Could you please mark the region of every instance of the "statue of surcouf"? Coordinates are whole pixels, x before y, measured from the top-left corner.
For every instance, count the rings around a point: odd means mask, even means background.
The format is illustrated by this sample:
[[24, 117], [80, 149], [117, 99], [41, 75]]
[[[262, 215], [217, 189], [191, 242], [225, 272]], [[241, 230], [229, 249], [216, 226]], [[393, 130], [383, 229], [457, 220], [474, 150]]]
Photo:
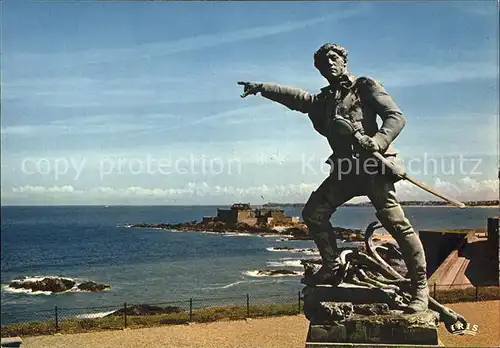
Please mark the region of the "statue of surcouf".
[[[314, 54], [314, 66], [327, 81], [328, 85], [315, 94], [299, 88], [272, 83], [258, 82], [237, 82], [244, 87], [242, 97], [259, 94], [263, 97], [283, 105], [291, 109], [308, 115], [315, 130], [327, 139], [333, 152], [327, 161], [331, 166], [330, 174], [310, 196], [302, 212], [302, 216], [311, 236], [320, 251], [322, 266], [312, 277], [316, 284], [336, 283], [335, 261], [339, 254], [336, 241], [336, 236], [330, 223], [330, 218], [339, 206], [356, 196], [367, 196], [376, 210], [376, 215], [382, 226], [391, 234], [398, 244], [408, 270], [408, 276], [411, 281], [411, 298], [406, 311], [413, 314], [428, 309], [428, 291], [425, 254], [422, 244], [396, 197], [395, 184], [400, 178], [387, 168], [383, 163], [393, 163], [398, 153], [393, 142], [405, 126], [405, 116], [381, 83], [371, 77], [355, 77], [347, 69], [348, 55], [347, 50], [338, 44], [325, 43]], [[374, 153], [384, 158], [383, 162], [374, 160]], [[377, 114], [382, 121], [380, 128], [377, 123]]]

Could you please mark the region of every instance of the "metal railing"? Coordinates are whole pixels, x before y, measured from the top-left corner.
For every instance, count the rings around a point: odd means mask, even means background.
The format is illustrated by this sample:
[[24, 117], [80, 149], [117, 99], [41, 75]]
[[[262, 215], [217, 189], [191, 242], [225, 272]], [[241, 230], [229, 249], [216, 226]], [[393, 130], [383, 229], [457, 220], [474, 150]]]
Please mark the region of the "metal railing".
[[[303, 312], [303, 298], [300, 291], [296, 294], [260, 296], [252, 296], [248, 294], [240, 296], [220, 298], [190, 298], [186, 300], [157, 303], [140, 304], [136, 305], [128, 303], [118, 305], [80, 308], [64, 308], [56, 306], [50, 310], [2, 312], [2, 335], [25, 335], [46, 334], [60, 332], [66, 333], [113, 329], [121, 329], [131, 327], [142, 327], [166, 324], [184, 324], [192, 322], [207, 322], [225, 319], [231, 320], [280, 315], [295, 315]], [[500, 287], [496, 285], [473, 286], [465, 284], [442, 285], [432, 284], [429, 288], [431, 296], [441, 303], [468, 302], [500, 299]]]
[[207, 322], [227, 319], [231, 320], [278, 315], [293, 315], [301, 313], [303, 309], [303, 301], [300, 290], [297, 294], [260, 296], [253, 296], [246, 294], [241, 296], [218, 298], [190, 298], [186, 300], [157, 303], [139, 304], [124, 303], [120, 305], [78, 308], [66, 308], [55, 305], [53, 309], [36, 311], [28, 310], [17, 311], [14, 313], [2, 312], [2, 337], [6, 334], [23, 335], [46, 334], [58, 332], [81, 332], [104, 329], [121, 329], [131, 327], [137, 327], [152, 326], [164, 324], [184, 324], [192, 322]]

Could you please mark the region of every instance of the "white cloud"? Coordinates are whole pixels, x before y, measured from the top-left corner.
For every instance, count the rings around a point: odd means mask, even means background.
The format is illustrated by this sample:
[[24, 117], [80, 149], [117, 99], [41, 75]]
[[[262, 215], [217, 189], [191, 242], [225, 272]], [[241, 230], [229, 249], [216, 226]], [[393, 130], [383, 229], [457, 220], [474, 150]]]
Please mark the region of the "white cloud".
[[[498, 179], [478, 180], [468, 177], [464, 177], [454, 182], [446, 181], [436, 177], [431, 187], [437, 191], [446, 195], [463, 201], [480, 200], [492, 200], [499, 199], [499, 183]], [[399, 181], [396, 185], [398, 198], [401, 200], [442, 200], [442, 199], [431, 194], [408, 181]]]
[[169, 197], [190, 196], [196, 193], [196, 186], [192, 183], [188, 183], [185, 187], [181, 188], [172, 188], [168, 189], [154, 188], [146, 188], [137, 186], [133, 186], [124, 188], [115, 188], [106, 186], [102, 187], [93, 188], [87, 191], [91, 195], [97, 194], [98, 195], [105, 195], [117, 197], [163, 197], [167, 198]]
[[110, 61], [125, 60], [150, 59], [156, 56], [161, 56], [190, 51], [232, 43], [256, 39], [297, 30], [324, 22], [331, 22], [338, 20], [346, 19], [358, 15], [370, 7], [365, 4], [360, 4], [346, 10], [338, 10], [332, 13], [320, 17], [275, 24], [258, 26], [252, 28], [205, 34], [170, 41], [153, 43], [138, 45], [132, 48], [114, 49], [99, 49], [83, 51], [69, 54], [23, 54], [19, 53], [7, 54], [4, 59], [8, 59], [13, 62], [16, 61], [22, 62], [36, 60], [51, 61], [52, 57], [56, 62], [64, 61], [66, 66], [72, 66], [82, 64], [92, 64]]
[[499, 182], [497, 179], [487, 180], [478, 181], [469, 177], [464, 178], [459, 180], [458, 185], [459, 191], [456, 193], [460, 196], [465, 197], [469, 194], [473, 195], [479, 199], [499, 199]]
[[166, 197], [212, 196], [221, 196], [228, 195], [244, 199], [249, 196], [257, 196], [268, 195], [279, 196], [302, 195], [308, 195], [317, 187], [317, 183], [308, 184], [304, 183], [298, 184], [279, 185], [273, 186], [262, 185], [242, 187], [232, 186], [223, 186], [217, 185], [211, 186], [204, 182], [200, 183], [190, 182], [183, 187], [177, 188], [168, 188], [164, 189], [158, 188], [149, 188], [133, 186], [124, 188], [100, 187], [89, 190], [90, 193], [100, 193], [117, 196], [133, 196], [140, 197], [145, 196]]
[[[153, 203], [174, 201], [186, 204], [199, 203], [206, 204], [229, 203], [235, 201], [248, 201], [252, 203], [272, 202], [306, 202], [310, 194], [318, 187], [319, 183], [305, 183], [276, 185], [232, 186], [210, 185], [205, 182], [190, 182], [182, 187], [162, 188], [153, 188], [137, 186], [123, 187], [101, 186], [88, 189], [77, 189], [70, 185], [60, 186], [34, 186], [28, 185], [12, 187], [10, 191], [6, 190], [2, 191], [2, 199], [21, 198], [29, 199], [43, 196], [48, 197], [55, 201], [59, 198], [67, 198], [73, 195], [79, 199], [84, 198], [89, 203], [103, 204], [110, 201], [118, 203], [125, 201], [130, 202]], [[491, 200], [498, 199], [499, 191], [498, 180], [486, 180], [478, 181], [472, 178], [466, 177], [453, 183], [436, 178], [433, 187], [443, 193], [464, 201], [473, 200]], [[407, 181], [401, 181], [396, 184], [398, 200], [441, 200], [436, 197]], [[357, 197], [350, 202], [366, 201], [366, 197]]]
[[[150, 188], [137, 186], [133, 186], [121, 188], [108, 186], [102, 186], [83, 190], [77, 190], [72, 185], [44, 187], [28, 185], [11, 187], [11, 192], [3, 192], [6, 198], [24, 197], [28, 198], [43, 195], [51, 195], [53, 198], [58, 196], [65, 197], [69, 194], [77, 194], [85, 197], [91, 200], [98, 200], [105, 201], [109, 199], [128, 199], [132, 198], [139, 199], [150, 198], [155, 199], [159, 198], [168, 199], [193, 199], [203, 197], [210, 199], [227, 197], [233, 199], [251, 200], [260, 199], [263, 197], [269, 197], [269, 200], [277, 200], [282, 201], [288, 198], [302, 198], [299, 202], [304, 201], [317, 186], [317, 183], [304, 183], [272, 186], [262, 185], [242, 187], [232, 186], [211, 186], [204, 182], [198, 183], [191, 182], [182, 187], [170, 188]], [[209, 204], [212, 202], [203, 202]]]
[[12, 192], [17, 193], [24, 194], [22, 193], [31, 194], [66, 194], [70, 193], [72, 194], [79, 193], [83, 192], [75, 190], [73, 186], [69, 185], [59, 186], [50, 186], [52, 187], [39, 186], [25, 185], [23, 186], [12, 187]]

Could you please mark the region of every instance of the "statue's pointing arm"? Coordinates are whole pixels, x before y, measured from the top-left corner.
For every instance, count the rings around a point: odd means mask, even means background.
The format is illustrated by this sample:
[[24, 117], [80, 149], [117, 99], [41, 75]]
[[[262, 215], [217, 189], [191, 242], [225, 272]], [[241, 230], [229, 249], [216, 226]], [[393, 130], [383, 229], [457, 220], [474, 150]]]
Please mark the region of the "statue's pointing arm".
[[238, 84], [245, 86], [243, 97], [245, 97], [250, 94], [256, 94], [260, 92], [262, 96], [268, 99], [279, 103], [287, 107], [292, 110], [304, 113], [308, 113], [311, 105], [314, 101], [314, 95], [302, 89], [294, 87], [270, 83], [239, 82]]
[[370, 78], [360, 78], [358, 81], [358, 89], [360, 93], [361, 99], [366, 101], [369, 106], [373, 108], [376, 113], [380, 116], [383, 121], [381, 127], [373, 137], [373, 138], [378, 144], [383, 153], [399, 134], [406, 124], [406, 119], [399, 107], [395, 103], [380, 83]]

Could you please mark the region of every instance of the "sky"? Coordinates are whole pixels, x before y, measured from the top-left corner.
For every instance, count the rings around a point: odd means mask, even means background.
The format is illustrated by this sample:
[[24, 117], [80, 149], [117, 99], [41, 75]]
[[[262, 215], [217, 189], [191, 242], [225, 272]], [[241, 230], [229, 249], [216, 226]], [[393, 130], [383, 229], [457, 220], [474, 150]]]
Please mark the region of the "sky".
[[[235, 202], [304, 202], [329, 173], [325, 161], [331, 151], [325, 138], [315, 132], [307, 115], [293, 111], [260, 96], [240, 97], [242, 90], [237, 81], [276, 82], [317, 93], [327, 83], [313, 66], [313, 53], [326, 41], [344, 45], [349, 53], [349, 70], [356, 76], [369, 76], [381, 82], [405, 115], [408, 122], [394, 144], [400, 152], [399, 160], [409, 175], [461, 200], [498, 199], [499, 118], [498, 53], [498, 11], [496, 1], [480, 1], [412, 2], [62, 2], [1, 2], [2, 43], [1, 192], [2, 204], [26, 205], [77, 204], [202, 204], [226, 205]], [[403, 180], [396, 184], [399, 200], [440, 200]], [[361, 196], [352, 202], [367, 200]]]

